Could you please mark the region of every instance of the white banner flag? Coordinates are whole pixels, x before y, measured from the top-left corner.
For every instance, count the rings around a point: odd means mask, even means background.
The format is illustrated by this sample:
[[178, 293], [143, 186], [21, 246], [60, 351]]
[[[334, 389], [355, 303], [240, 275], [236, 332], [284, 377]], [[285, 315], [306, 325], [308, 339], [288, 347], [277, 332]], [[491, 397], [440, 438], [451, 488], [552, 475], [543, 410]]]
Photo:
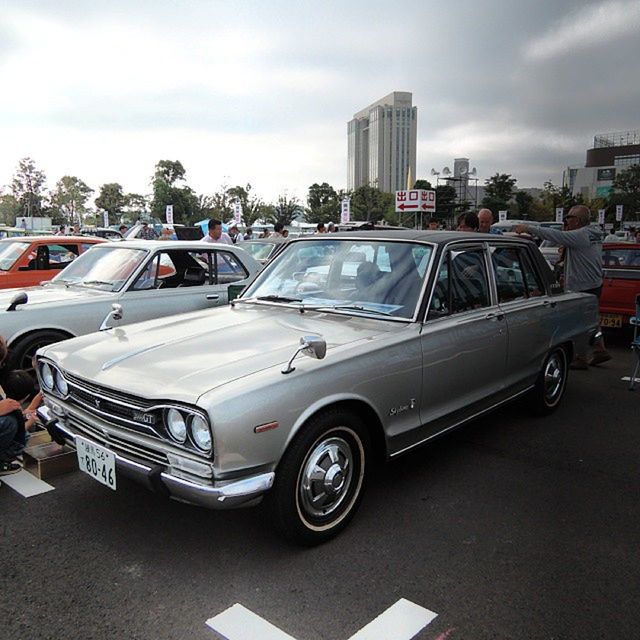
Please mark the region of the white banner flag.
[[556, 222], [563, 222], [564, 213], [564, 209], [563, 207], [559, 207], [555, 209], [556, 218]]
[[104, 228], [108, 228], [109, 224], [108, 212], [104, 210], [103, 215], [103, 226]]
[[241, 224], [242, 214], [242, 204], [239, 202], [235, 202], [233, 206], [234, 214], [234, 219], [237, 224]]
[[598, 223], [602, 225], [603, 224], [605, 223], [605, 211], [604, 209], [600, 209], [598, 213]]
[[508, 211], [506, 210], [502, 210], [498, 212], [499, 216], [499, 222], [503, 222], [507, 221]]
[[616, 205], [616, 221], [621, 222], [623, 219], [623, 205]]
[[169, 225], [173, 225], [174, 220], [173, 217], [173, 205], [166, 205], [166, 223]]
[[341, 224], [344, 224], [350, 222], [350, 198], [344, 198], [341, 202]]

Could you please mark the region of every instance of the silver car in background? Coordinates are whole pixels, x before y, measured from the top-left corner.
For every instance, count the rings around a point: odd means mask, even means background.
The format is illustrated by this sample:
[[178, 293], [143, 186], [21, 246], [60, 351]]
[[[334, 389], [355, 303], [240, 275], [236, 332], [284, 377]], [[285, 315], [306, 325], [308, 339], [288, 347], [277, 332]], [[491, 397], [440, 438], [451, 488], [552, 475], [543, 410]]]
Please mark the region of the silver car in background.
[[81, 469], [100, 482], [117, 491], [120, 476], [130, 476], [152, 489], [182, 501], [217, 509], [253, 504], [264, 496], [276, 525], [285, 536], [299, 544], [317, 544], [337, 534], [355, 514], [376, 460], [393, 458], [517, 397], [525, 397], [532, 410], [543, 415], [557, 409], [566, 387], [569, 361], [597, 331], [597, 302], [593, 295], [555, 292], [548, 266], [533, 243], [519, 238], [455, 232], [375, 231], [340, 233], [292, 240], [261, 272], [237, 301], [228, 306], [117, 328], [50, 346], [39, 351], [38, 372], [47, 407], [41, 413], [56, 440], [77, 447]]

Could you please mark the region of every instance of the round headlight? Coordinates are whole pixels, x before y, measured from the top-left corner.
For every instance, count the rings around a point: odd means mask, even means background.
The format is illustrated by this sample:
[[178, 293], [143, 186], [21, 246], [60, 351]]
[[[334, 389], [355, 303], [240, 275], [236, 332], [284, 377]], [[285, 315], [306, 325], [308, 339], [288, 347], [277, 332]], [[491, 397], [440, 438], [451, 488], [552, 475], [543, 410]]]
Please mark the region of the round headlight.
[[45, 389], [51, 391], [54, 387], [54, 375], [50, 364], [44, 363], [41, 368], [40, 372], [42, 381]]
[[68, 385], [65, 379], [59, 370], [55, 370], [54, 376], [55, 380], [55, 386], [58, 392], [63, 396], [67, 396], [69, 391]]
[[175, 409], [168, 409], [166, 416], [166, 425], [171, 436], [177, 441], [181, 443], [185, 443], [187, 436], [187, 428], [185, 419], [182, 413]]
[[191, 418], [190, 427], [192, 439], [198, 448], [204, 451], [208, 451], [211, 449], [212, 441], [210, 429], [206, 421], [200, 415], [196, 415]]

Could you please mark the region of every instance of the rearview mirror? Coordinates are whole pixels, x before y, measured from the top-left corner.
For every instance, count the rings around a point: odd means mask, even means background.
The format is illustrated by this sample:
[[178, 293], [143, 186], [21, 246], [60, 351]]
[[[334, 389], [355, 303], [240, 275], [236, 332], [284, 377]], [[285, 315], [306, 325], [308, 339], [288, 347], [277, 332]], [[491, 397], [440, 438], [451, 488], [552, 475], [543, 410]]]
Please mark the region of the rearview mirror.
[[28, 303], [28, 297], [27, 293], [23, 291], [16, 294], [11, 300], [10, 304], [5, 311], [15, 311], [18, 306]]
[[120, 321], [123, 317], [123, 308], [121, 304], [113, 303], [111, 311], [107, 315], [103, 321], [101, 325], [99, 330], [102, 331], [112, 328], [109, 324], [109, 320]]
[[288, 374], [295, 370], [292, 363], [296, 356], [300, 353], [316, 359], [323, 359], [326, 355], [327, 347], [326, 342], [322, 336], [316, 335], [310, 335], [300, 338], [300, 345], [291, 358], [286, 366], [280, 371], [284, 374]]

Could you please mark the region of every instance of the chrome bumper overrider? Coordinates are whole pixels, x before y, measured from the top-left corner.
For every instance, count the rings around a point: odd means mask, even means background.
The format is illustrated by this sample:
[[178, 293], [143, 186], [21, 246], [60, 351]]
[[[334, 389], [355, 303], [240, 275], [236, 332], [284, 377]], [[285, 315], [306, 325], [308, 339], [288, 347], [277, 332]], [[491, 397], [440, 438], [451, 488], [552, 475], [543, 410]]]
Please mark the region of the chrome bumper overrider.
[[[265, 492], [273, 486], [275, 472], [262, 473], [235, 480], [214, 482], [210, 484], [199, 483], [176, 476], [159, 467], [148, 466], [127, 458], [116, 452], [112, 452], [115, 457], [116, 467], [122, 474], [142, 483], [150, 489], [168, 492], [170, 497], [188, 503], [213, 509], [226, 509], [240, 506], [258, 499]], [[47, 406], [42, 406], [37, 411], [39, 418], [57, 442], [63, 442], [75, 448], [76, 434], [67, 426], [62, 424]]]

